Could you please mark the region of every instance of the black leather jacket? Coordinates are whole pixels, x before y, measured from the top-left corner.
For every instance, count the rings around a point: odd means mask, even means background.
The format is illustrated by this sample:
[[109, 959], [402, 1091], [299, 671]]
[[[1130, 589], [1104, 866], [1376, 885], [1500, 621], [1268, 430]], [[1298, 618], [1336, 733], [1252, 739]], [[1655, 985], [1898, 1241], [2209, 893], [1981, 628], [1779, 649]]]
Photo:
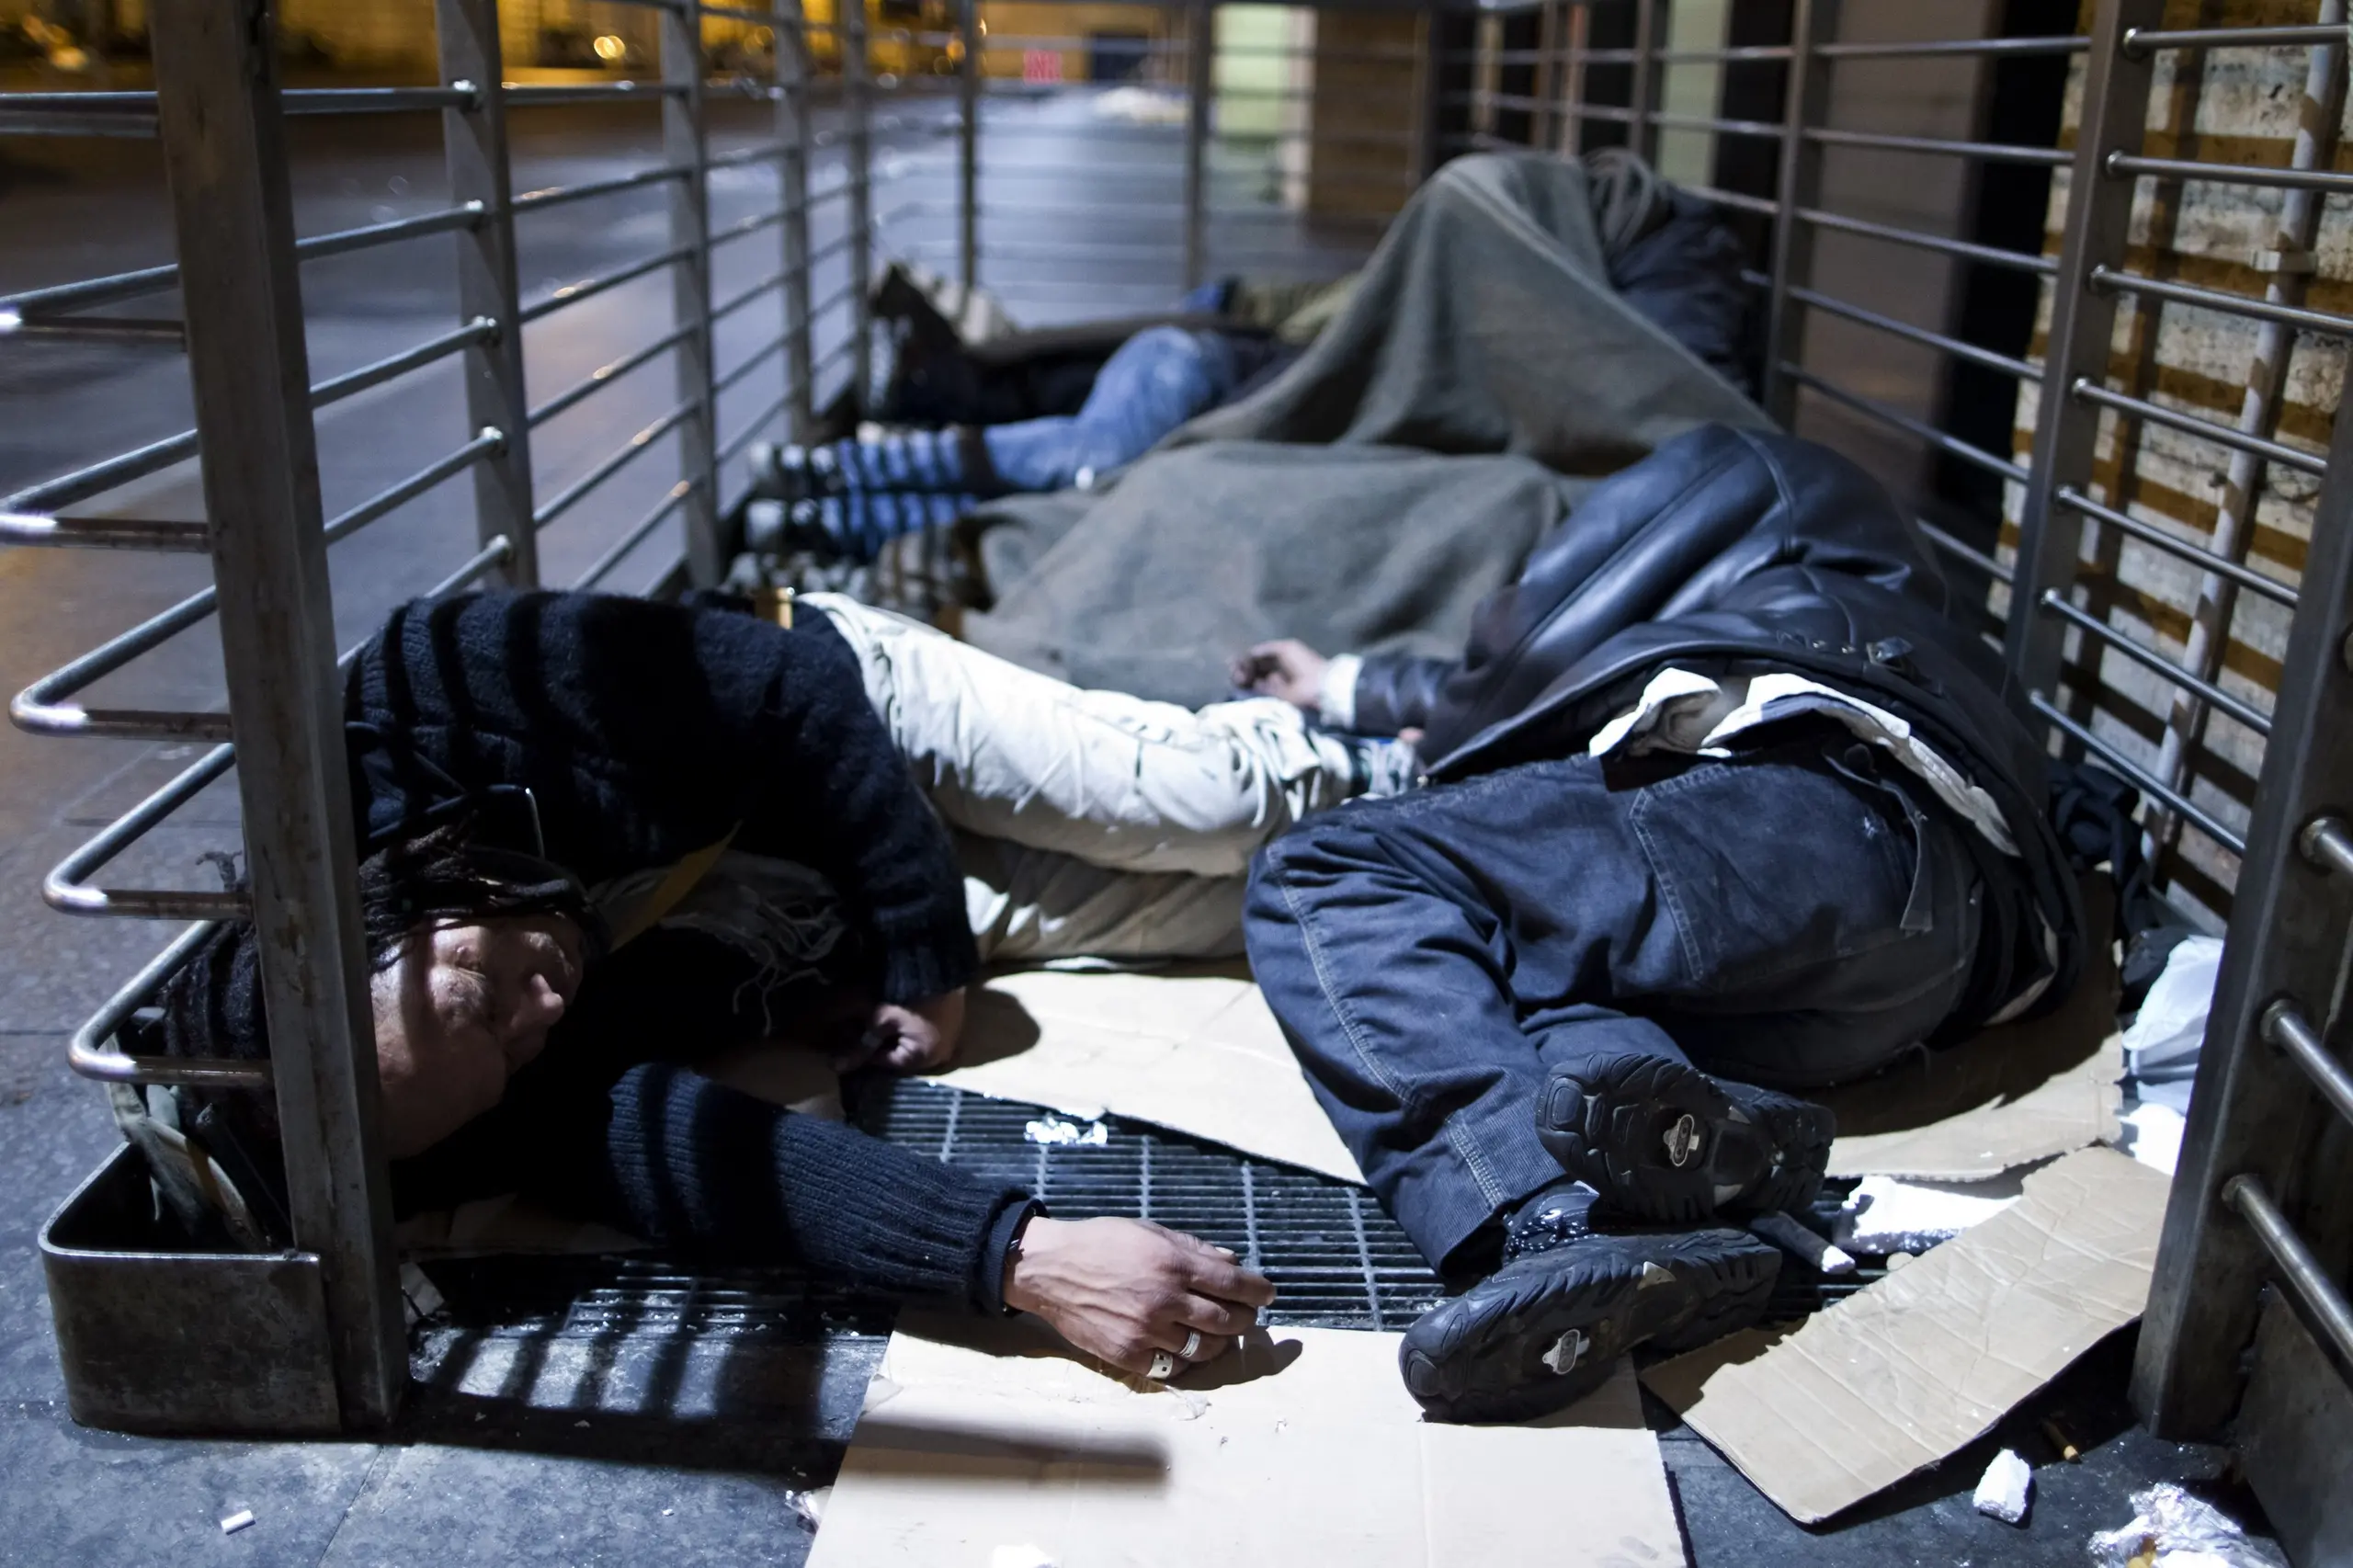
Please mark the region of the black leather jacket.
[[2078, 886], [2046, 815], [2045, 753], [2004, 692], [2005, 673], [1945, 612], [1946, 592], [1915, 526], [1878, 483], [1835, 451], [1792, 437], [1708, 426], [1677, 437], [1596, 489], [1532, 554], [1518, 581], [1482, 604], [1461, 661], [1367, 655], [1357, 680], [1356, 726], [1374, 733], [1421, 726], [1428, 775], [1443, 780], [1580, 751], [1661, 666], [1793, 670], [1897, 713], [1995, 799], [2022, 852], [2018, 860], [1987, 861], [1988, 886], [2009, 893], [1989, 901], [1987, 937], [2009, 947], [2018, 973], [2039, 968], [2045, 926], [2055, 936], [2057, 973], [2045, 995], [2054, 1004], [2073, 983], [2084, 934]]

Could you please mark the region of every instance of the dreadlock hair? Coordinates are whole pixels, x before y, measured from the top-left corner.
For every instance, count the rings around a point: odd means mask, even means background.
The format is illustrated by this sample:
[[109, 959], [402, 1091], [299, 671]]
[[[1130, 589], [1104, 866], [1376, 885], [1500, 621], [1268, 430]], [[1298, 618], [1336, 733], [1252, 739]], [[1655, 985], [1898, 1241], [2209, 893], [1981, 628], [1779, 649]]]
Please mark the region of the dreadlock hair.
[[[467, 817], [380, 849], [361, 863], [358, 878], [362, 926], [371, 972], [390, 967], [412, 935], [439, 926], [515, 916], [562, 915], [578, 923], [590, 958], [601, 948], [602, 929], [579, 882], [561, 868], [538, 857], [481, 844], [474, 839], [475, 819]], [[256, 933], [250, 921], [226, 922], [166, 983], [160, 995], [165, 1049], [168, 1055], [261, 1060], [269, 1056], [267, 1027], [261, 998]]]

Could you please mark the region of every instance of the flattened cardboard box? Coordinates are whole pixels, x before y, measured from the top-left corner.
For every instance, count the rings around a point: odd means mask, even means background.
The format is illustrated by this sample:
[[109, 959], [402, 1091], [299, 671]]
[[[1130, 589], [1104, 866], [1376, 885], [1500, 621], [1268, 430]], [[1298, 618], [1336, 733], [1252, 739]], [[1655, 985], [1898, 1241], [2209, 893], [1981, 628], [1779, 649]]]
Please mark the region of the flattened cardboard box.
[[1634, 1381], [1627, 1369], [1577, 1408], [1538, 1426], [1471, 1427], [1425, 1424], [1397, 1374], [1397, 1335], [1311, 1329], [1275, 1329], [1243, 1363], [1232, 1353], [1166, 1388], [1116, 1381], [1047, 1348], [1022, 1325], [904, 1322], [888, 1347], [812, 1551], [811, 1568], [1021, 1564], [1199, 1568], [1262, 1563], [1342, 1564], [1356, 1568], [1540, 1562], [1563, 1568], [1680, 1568], [1686, 1561], [1656, 1441], [1643, 1425]]
[[1648, 1369], [1643, 1380], [1780, 1507], [1806, 1524], [1827, 1518], [1972, 1441], [2107, 1335], [2138, 1318], [2146, 1301], [2169, 1185], [2165, 1176], [2109, 1149], [2084, 1149], [2027, 1176], [2019, 1202], [1783, 1335], [1756, 1329]]

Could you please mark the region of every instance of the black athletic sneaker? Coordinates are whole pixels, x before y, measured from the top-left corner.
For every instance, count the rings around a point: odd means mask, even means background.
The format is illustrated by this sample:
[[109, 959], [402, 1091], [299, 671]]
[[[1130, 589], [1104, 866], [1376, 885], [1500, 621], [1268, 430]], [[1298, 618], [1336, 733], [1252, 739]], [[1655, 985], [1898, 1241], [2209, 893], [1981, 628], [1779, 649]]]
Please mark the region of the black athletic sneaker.
[[1483, 1281], [1427, 1312], [1405, 1335], [1399, 1357], [1404, 1381], [1432, 1419], [1454, 1422], [1522, 1422], [1568, 1406], [1606, 1382], [1620, 1355], [1646, 1342], [1668, 1352], [1694, 1348], [1756, 1322], [1764, 1310], [1781, 1261], [1778, 1249], [1733, 1228], [1671, 1229], [1597, 1221], [1578, 1226], [1569, 1215], [1545, 1215], [1563, 1239], [1540, 1250], [1523, 1253]]
[[1827, 1108], [1784, 1094], [1716, 1078], [1687, 1064], [1657, 1056], [1626, 1053], [1553, 1072], [1537, 1101], [1539, 1138], [1566, 1171], [1593, 1186], [1613, 1204], [1633, 1214], [1661, 1221], [1699, 1222], [1721, 1211], [1751, 1212], [1802, 1208], [1820, 1188], [1835, 1129], [1835, 1117]]

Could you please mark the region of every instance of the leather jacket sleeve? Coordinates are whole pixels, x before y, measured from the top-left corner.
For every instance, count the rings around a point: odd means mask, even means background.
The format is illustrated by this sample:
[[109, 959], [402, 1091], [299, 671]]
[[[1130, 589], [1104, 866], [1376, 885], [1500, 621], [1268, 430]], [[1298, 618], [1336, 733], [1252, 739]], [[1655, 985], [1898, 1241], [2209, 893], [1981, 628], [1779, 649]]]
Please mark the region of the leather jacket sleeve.
[[1446, 681], [1461, 668], [1458, 661], [1395, 654], [1364, 655], [1356, 679], [1353, 730], [1363, 734], [1393, 735], [1406, 728], [1426, 726], [1442, 693]]

